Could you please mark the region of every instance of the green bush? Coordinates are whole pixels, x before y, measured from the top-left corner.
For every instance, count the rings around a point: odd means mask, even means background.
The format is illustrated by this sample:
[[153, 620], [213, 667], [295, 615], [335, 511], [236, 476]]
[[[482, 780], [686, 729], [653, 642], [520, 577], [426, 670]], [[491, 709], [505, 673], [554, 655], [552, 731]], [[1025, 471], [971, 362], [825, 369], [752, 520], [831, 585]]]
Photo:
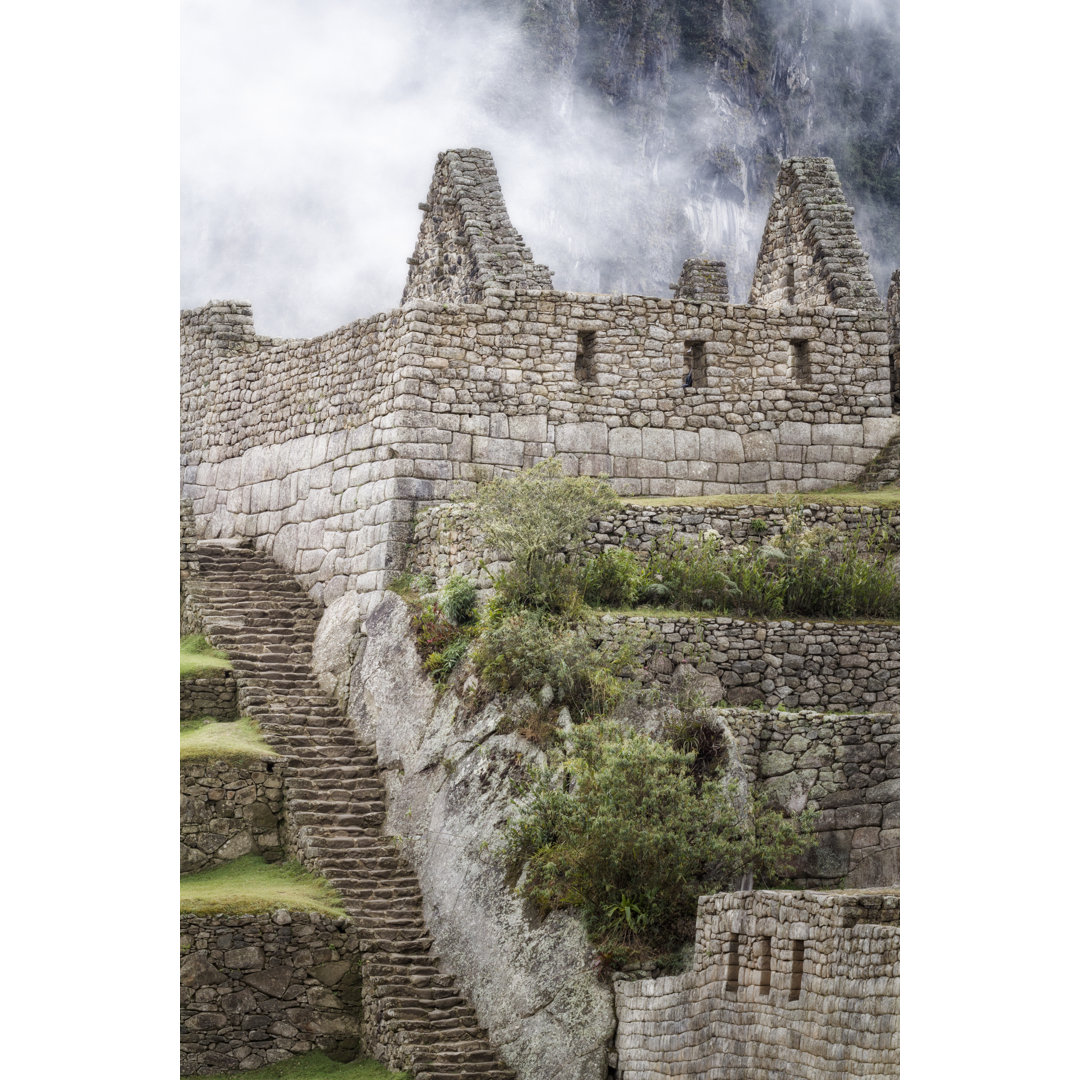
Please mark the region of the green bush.
[[571, 905], [580, 909], [593, 942], [609, 952], [614, 948], [669, 949], [692, 929], [697, 895], [734, 884], [743, 872], [753, 869], [761, 885], [785, 872], [791, 860], [812, 844], [810, 814], [790, 821], [764, 808], [760, 799], [739, 810], [731, 783], [693, 774], [694, 755], [636, 733], [612, 721], [595, 721], [573, 729], [566, 756], [533, 774], [525, 799], [505, 829], [504, 858], [511, 867], [525, 868], [522, 892], [544, 911]]
[[636, 605], [647, 582], [646, 569], [631, 550], [624, 548], [616, 548], [604, 552], [585, 563], [583, 571], [583, 588], [585, 601], [595, 606], [610, 607], [626, 607]]
[[522, 605], [553, 611], [565, 611], [580, 594], [580, 585], [574, 578], [574, 568], [591, 519], [616, 511], [620, 504], [608, 481], [592, 477], [566, 477], [560, 463], [550, 458], [512, 477], [480, 485], [474, 497], [465, 504], [464, 525], [478, 528], [488, 543], [512, 563], [511, 571], [504, 575], [502, 586]]
[[439, 595], [440, 607], [450, 621], [458, 626], [469, 621], [474, 613], [477, 591], [475, 584], [461, 574], [452, 574], [444, 585]]
[[536, 698], [546, 685], [554, 692], [554, 704], [567, 705], [577, 715], [600, 713], [612, 709], [623, 694], [624, 684], [617, 676], [635, 662], [634, 642], [628, 639], [617, 646], [594, 647], [585, 627], [543, 612], [524, 610], [505, 610], [497, 607], [486, 613], [484, 623], [471, 655], [480, 676], [490, 687], [501, 692], [526, 692]]
[[639, 593], [642, 602], [735, 615], [753, 615], [774, 618], [791, 615], [832, 618], [880, 617], [893, 618], [899, 615], [899, 573], [897, 556], [888, 550], [885, 539], [872, 536], [860, 546], [860, 536], [841, 536], [829, 528], [804, 529], [794, 517], [782, 537], [724, 551], [717, 536], [707, 534], [699, 539], [669, 535], [658, 543], [645, 568], [647, 583]]

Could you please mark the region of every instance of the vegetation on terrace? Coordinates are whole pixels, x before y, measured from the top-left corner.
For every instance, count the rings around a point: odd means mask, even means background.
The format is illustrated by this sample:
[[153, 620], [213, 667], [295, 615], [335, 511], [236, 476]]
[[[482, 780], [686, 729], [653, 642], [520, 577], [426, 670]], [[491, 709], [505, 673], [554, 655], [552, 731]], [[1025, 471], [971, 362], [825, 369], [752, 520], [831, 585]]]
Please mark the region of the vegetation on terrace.
[[[689, 701], [664, 740], [656, 741], [611, 718], [637, 691], [630, 679], [640, 644], [627, 633], [616, 643], [596, 648], [588, 623], [594, 618], [585, 601], [625, 600], [649, 576], [664, 584], [659, 562], [645, 567], [630, 550], [618, 550], [606, 559], [585, 559], [583, 547], [591, 519], [617, 505], [609, 485], [598, 479], [564, 477], [558, 464], [546, 462], [513, 478], [484, 485], [466, 512], [488, 543], [511, 556], [510, 567], [496, 579], [494, 596], [477, 613], [475, 589], [463, 578], [453, 575], [438, 595], [429, 579], [404, 574], [392, 587], [410, 604], [418, 650], [429, 673], [446, 681], [462, 658], [488, 690], [530, 696], [536, 707], [520, 721], [519, 733], [549, 749], [549, 765], [530, 774], [505, 835], [503, 856], [513, 877], [523, 876], [521, 890], [541, 912], [564, 906], [578, 907], [603, 962], [617, 968], [673, 955], [693, 937], [696, 896], [713, 889], [733, 887], [743, 873], [753, 871], [762, 884], [777, 880], [812, 843], [812, 816], [785, 817], [754, 795], [739, 796], [722, 771], [727, 762]], [[693, 580], [727, 579], [714, 564], [722, 553], [706, 544], [709, 561]], [[673, 581], [692, 553], [672, 548], [664, 571]], [[702, 600], [686, 583], [663, 594]], [[565, 733], [554, 720], [565, 707], [574, 725]], [[778, 551], [768, 558], [781, 563], [786, 557]]]
[[247, 855], [219, 867], [180, 876], [181, 914], [258, 914], [283, 908], [291, 911], [314, 912], [336, 917], [346, 914], [340, 899], [327, 882], [293, 863], [268, 863], [258, 855]]
[[620, 501], [633, 505], [702, 507], [728, 507], [751, 506], [791, 508], [809, 504], [836, 506], [898, 508], [900, 504], [900, 484], [892, 484], [877, 490], [861, 490], [853, 485], [839, 485], [821, 492], [815, 491], [796, 494], [778, 493], [735, 494], [700, 496], [635, 496], [625, 497]]
[[256, 722], [248, 716], [231, 722], [219, 722], [211, 718], [202, 718], [181, 723], [180, 734], [180, 760], [189, 762], [217, 760], [243, 761], [260, 759], [269, 756], [277, 756], [277, 752], [264, 739]]
[[237, 1080], [242, 1077], [252, 1080], [410, 1080], [412, 1074], [391, 1071], [371, 1058], [344, 1063], [332, 1060], [319, 1050], [287, 1060], [259, 1068], [203, 1076], [200, 1080]]
[[180, 639], [180, 679], [199, 676], [211, 670], [231, 669], [231, 665], [225, 653], [215, 648], [201, 635], [187, 635]]

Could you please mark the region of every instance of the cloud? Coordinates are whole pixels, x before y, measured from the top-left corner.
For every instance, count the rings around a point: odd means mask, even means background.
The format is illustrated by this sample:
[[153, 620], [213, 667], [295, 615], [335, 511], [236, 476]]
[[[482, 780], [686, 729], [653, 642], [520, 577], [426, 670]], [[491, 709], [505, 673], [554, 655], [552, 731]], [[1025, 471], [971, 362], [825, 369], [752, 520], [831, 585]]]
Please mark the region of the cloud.
[[[766, 204], [700, 175], [703, 142], [744, 138], [747, 117], [732, 115], [687, 72], [675, 71], [671, 99], [658, 107], [663, 137], [644, 140], [604, 96], [588, 88], [568, 63], [553, 73], [520, 28], [521, 4], [457, 0], [379, 0], [185, 0], [183, 7], [182, 221], [182, 304], [193, 307], [217, 298], [250, 300], [260, 334], [307, 337], [398, 304], [436, 156], [450, 147], [482, 146], [493, 152], [511, 217], [538, 259], [552, 267], [557, 288], [585, 291], [631, 291], [663, 295], [681, 260], [707, 249], [746, 277], [757, 250]], [[877, 11], [877, 0], [856, 0], [858, 10]]]

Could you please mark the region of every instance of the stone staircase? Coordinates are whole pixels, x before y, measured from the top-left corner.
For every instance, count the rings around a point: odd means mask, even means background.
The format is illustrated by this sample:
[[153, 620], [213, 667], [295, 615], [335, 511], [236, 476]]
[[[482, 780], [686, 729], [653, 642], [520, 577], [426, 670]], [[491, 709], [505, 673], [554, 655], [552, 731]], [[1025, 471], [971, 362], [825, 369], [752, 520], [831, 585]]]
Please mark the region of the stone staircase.
[[419, 881], [391, 838], [383, 835], [384, 795], [374, 747], [360, 743], [335, 701], [320, 691], [311, 669], [312, 643], [321, 609], [267, 556], [247, 548], [204, 541], [198, 544], [199, 575], [185, 582], [189, 600], [201, 615], [207, 637], [230, 655], [237, 682], [239, 711], [258, 720], [266, 739], [284, 756], [286, 812], [304, 862], [320, 871], [340, 893], [365, 945], [363, 1025], [371, 1050], [390, 1067], [411, 1070], [417, 1080], [514, 1080], [515, 1076], [492, 1047], [470, 1004], [455, 988], [453, 976], [439, 971], [438, 959], [423, 919]]

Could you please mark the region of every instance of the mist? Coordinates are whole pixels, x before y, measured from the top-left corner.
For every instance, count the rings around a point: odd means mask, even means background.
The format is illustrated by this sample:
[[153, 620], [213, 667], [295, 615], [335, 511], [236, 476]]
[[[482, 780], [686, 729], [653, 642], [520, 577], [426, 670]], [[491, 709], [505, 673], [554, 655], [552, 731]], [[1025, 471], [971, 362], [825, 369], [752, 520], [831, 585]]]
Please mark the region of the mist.
[[[189, 308], [220, 297], [252, 301], [258, 333], [291, 337], [316, 335], [399, 303], [436, 156], [446, 148], [476, 146], [492, 150], [511, 218], [540, 262], [550, 266], [559, 290], [666, 294], [684, 258], [705, 254], [728, 261], [734, 300], [744, 301], [778, 162], [765, 151], [745, 89], [732, 88], [721, 57], [709, 68], [679, 60], [677, 34], [658, 37], [659, 62], [642, 66], [627, 85], [611, 82], [620, 72], [622, 37], [587, 35], [583, 2], [581, 33], [562, 16], [576, 15], [574, 2], [403, 0], [392, 7], [374, 0], [230, 0], [184, 0], [182, 49], [182, 305]], [[823, 5], [837, 25], [887, 22], [896, 5], [860, 0]], [[845, 136], [811, 110], [802, 144], [779, 147], [785, 153], [817, 153]], [[880, 216], [896, 209], [865, 198], [856, 204], [856, 221], [873, 256]], [[880, 286], [894, 264], [888, 245], [874, 269]], [[823, 18], [821, 0], [801, 0], [804, 17]], [[565, 31], [573, 47], [537, 48]], [[734, 147], [730, 159], [716, 148]]]

